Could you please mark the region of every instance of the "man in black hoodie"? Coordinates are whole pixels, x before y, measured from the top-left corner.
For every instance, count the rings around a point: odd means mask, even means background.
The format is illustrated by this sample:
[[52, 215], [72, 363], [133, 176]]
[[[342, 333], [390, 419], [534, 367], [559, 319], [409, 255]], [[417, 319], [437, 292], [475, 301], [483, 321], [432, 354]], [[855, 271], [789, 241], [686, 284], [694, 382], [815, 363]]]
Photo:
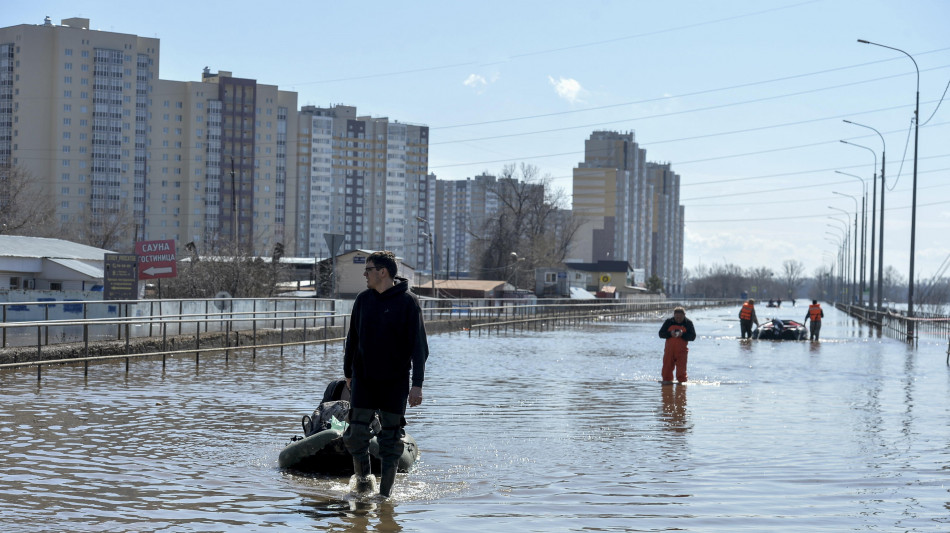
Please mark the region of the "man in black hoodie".
[[395, 478], [398, 460], [403, 453], [402, 430], [406, 405], [416, 406], [422, 403], [422, 387], [428, 350], [424, 321], [417, 297], [410, 292], [407, 278], [398, 277], [395, 255], [388, 251], [377, 251], [367, 257], [364, 272], [368, 289], [358, 294], [355, 300], [345, 347], [344, 375], [351, 392], [349, 424], [343, 436], [346, 447], [353, 457], [355, 475], [361, 478], [372, 475], [368, 449], [372, 435], [369, 426], [378, 410], [382, 430], [377, 435], [382, 466], [379, 492], [382, 497], [390, 497]]

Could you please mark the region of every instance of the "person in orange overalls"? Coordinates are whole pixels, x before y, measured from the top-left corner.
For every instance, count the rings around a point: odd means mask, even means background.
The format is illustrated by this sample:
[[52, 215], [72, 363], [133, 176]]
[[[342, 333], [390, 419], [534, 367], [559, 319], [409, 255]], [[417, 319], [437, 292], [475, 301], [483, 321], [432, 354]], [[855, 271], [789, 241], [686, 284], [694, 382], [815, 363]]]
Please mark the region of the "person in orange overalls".
[[821, 327], [821, 323], [823, 316], [823, 311], [817, 301], [818, 300], [813, 300], [811, 305], [809, 305], [808, 311], [804, 320], [803, 323], [811, 319], [810, 334], [810, 340], [815, 341], [819, 340], [819, 335]]
[[739, 313], [741, 336], [742, 339], [748, 338], [752, 338], [752, 323], [759, 327], [759, 323], [756, 316], [753, 299], [750, 299], [743, 303]]
[[666, 339], [661, 377], [664, 385], [673, 383], [674, 369], [677, 381], [682, 382], [687, 382], [687, 366], [688, 342], [695, 340], [696, 334], [693, 324], [686, 316], [685, 309], [681, 307], [676, 307], [673, 312], [673, 317], [666, 320], [659, 330], [659, 337]]

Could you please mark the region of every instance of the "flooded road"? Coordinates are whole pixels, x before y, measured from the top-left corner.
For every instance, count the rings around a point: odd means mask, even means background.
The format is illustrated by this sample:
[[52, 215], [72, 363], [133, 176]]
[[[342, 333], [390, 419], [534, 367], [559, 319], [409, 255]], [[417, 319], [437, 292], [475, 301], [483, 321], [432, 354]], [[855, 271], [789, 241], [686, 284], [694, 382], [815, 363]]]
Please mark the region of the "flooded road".
[[[90, 366], [87, 377], [80, 367], [46, 367], [39, 385], [33, 370], [0, 373], [0, 530], [5, 531], [612, 531], [950, 531], [950, 371], [946, 364], [946, 339], [911, 350], [898, 341], [877, 337], [841, 313], [827, 308], [820, 342], [738, 341], [737, 307], [690, 312], [699, 336], [690, 346], [689, 385], [659, 386], [663, 341], [656, 336], [661, 320], [599, 322], [579, 328], [469, 338], [466, 333], [431, 336], [424, 405], [408, 410], [409, 430], [420, 446], [421, 456], [412, 473], [399, 476], [391, 502], [360, 501], [348, 495], [347, 479], [299, 475], [277, 469], [277, 456], [291, 436], [302, 434], [298, 420], [315, 408], [328, 381], [341, 377], [342, 347], [278, 352], [213, 356], [169, 358], [164, 372], [160, 361], [133, 361], [129, 373], [121, 362]], [[802, 319], [805, 306], [780, 312], [782, 318]]]

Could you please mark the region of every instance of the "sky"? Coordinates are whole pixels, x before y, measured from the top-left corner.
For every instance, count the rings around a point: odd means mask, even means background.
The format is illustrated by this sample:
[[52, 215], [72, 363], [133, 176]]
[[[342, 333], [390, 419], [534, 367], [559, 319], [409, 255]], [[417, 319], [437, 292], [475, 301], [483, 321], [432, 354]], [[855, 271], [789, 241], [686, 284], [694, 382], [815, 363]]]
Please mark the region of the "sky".
[[[681, 202], [685, 207], [684, 265], [689, 269], [727, 264], [781, 271], [786, 260], [801, 261], [808, 276], [837, 262], [843, 241], [864, 223], [860, 207], [866, 190], [866, 223], [870, 234], [872, 190], [880, 197], [880, 169], [885, 158], [884, 263], [907, 278], [910, 263], [914, 156], [914, 113], [919, 71], [920, 117], [916, 192], [915, 279], [925, 283], [950, 264], [950, 103], [943, 101], [950, 78], [950, 3], [942, 0], [616, 1], [538, 1], [280, 2], [272, 5], [238, 0], [226, 2], [61, 2], [3, 2], [0, 25], [41, 24], [48, 14], [56, 25], [64, 18], [89, 17], [92, 28], [161, 39], [160, 78], [180, 81], [199, 80], [204, 67], [297, 92], [299, 105], [354, 105], [359, 113], [430, 126], [429, 169], [441, 179], [463, 179], [483, 172], [498, 173], [505, 164], [532, 164], [570, 196], [572, 169], [583, 159], [584, 141], [595, 130], [633, 132], [650, 161], [669, 163], [681, 177]], [[858, 43], [858, 38], [901, 50], [910, 55], [877, 45]]]

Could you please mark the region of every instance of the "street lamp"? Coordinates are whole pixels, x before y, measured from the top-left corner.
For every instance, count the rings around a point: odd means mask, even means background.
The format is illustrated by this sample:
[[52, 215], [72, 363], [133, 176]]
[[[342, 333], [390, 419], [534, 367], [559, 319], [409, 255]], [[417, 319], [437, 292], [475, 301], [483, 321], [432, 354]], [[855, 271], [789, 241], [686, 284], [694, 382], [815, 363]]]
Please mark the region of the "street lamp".
[[435, 286], [434, 250], [432, 233], [431, 233], [428, 220], [420, 216], [415, 216], [416, 220], [425, 224], [425, 231], [424, 235], [428, 238], [430, 253], [430, 265], [432, 297], [437, 297]]
[[[851, 280], [852, 300], [855, 287], [855, 279], [857, 276], [857, 235], [854, 236], [855, 244], [855, 250], [851, 264], [853, 272]], [[851, 218], [850, 213], [845, 210], [832, 206], [827, 206], [831, 209], [842, 212], [846, 215], [849, 227], [851, 224]], [[857, 220], [856, 222], [857, 215], [855, 215], [855, 229]], [[850, 237], [850, 229], [848, 233]]]
[[[862, 237], [861, 246], [861, 251], [862, 259], [861, 270], [862, 300], [864, 287], [865, 263], [868, 256], [867, 251], [867, 216], [866, 203], [867, 197], [865, 180], [859, 176], [835, 170], [836, 173], [843, 175], [852, 177], [859, 180], [862, 186], [862, 226], [861, 233]], [[872, 206], [871, 250], [870, 253], [870, 271], [868, 279], [870, 305], [873, 306], [874, 296], [874, 226], [873, 221], [874, 215]]]
[[[863, 304], [865, 261], [865, 251], [863, 242], [866, 229], [862, 224], [860, 236], [862, 242], [860, 256], [860, 276], [858, 276], [859, 290], [859, 295]], [[858, 203], [856, 197], [846, 194], [832, 191], [833, 194], [850, 198], [854, 201], [855, 205], [854, 233], [855, 239], [855, 266], [858, 267], [858, 258], [857, 260], [859, 238], [858, 227]], [[864, 214], [864, 202], [862, 198], [862, 217]]]
[[[915, 109], [914, 113], [915, 135], [915, 140], [913, 174], [912, 210], [911, 219], [910, 255], [909, 268], [907, 316], [911, 319], [914, 315], [914, 304], [913, 300], [914, 292], [915, 243], [916, 225], [917, 190], [919, 122], [919, 95], [920, 79], [919, 68], [913, 56], [903, 50], [858, 38], [858, 43], [869, 44], [897, 51], [907, 56], [914, 64], [917, 76]], [[915, 334], [913, 322], [908, 322], [908, 340], [913, 341], [915, 338]]]
[[[877, 294], [877, 308], [879, 311], [882, 307], [883, 289], [883, 253], [884, 219], [885, 181], [886, 147], [886, 143], [882, 134], [874, 128], [866, 125], [846, 120], [844, 122], [869, 129], [875, 132], [880, 138], [882, 142], [881, 173], [881, 211], [879, 235]], [[873, 301], [874, 291], [873, 283], [874, 275], [874, 249], [875, 219], [874, 215], [876, 208], [876, 187], [874, 187], [875, 194], [872, 197], [872, 220], [871, 243], [871, 296]], [[876, 153], [871, 150], [875, 157], [875, 181], [876, 179]], [[871, 149], [860, 145], [855, 145], [864, 148]]]
[[[847, 287], [847, 280], [846, 278], [848, 269], [847, 266], [847, 247], [846, 242], [840, 235], [827, 231], [825, 231], [826, 240], [837, 245], [838, 255], [837, 263], [838, 265], [838, 274], [836, 283], [838, 287], [836, 291], [836, 300], [841, 297], [842, 287]], [[834, 240], [828, 238], [827, 236], [833, 237]]]

